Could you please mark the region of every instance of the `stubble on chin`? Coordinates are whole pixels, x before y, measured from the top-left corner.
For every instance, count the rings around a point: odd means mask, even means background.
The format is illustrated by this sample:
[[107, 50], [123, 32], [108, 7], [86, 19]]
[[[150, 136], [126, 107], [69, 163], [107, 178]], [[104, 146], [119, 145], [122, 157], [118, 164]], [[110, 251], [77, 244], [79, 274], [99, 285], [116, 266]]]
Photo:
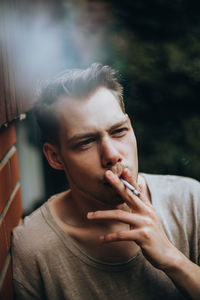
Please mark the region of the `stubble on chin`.
[[124, 203], [124, 201], [119, 194], [108, 181], [104, 178], [101, 181], [101, 190], [96, 197], [100, 202], [104, 204], [113, 206], [114, 205], [119, 205]]
[[96, 198], [100, 203], [105, 205], [109, 207], [114, 206], [116, 206], [124, 203], [124, 201], [118, 193], [114, 190], [112, 186], [107, 186], [103, 193], [97, 197]]

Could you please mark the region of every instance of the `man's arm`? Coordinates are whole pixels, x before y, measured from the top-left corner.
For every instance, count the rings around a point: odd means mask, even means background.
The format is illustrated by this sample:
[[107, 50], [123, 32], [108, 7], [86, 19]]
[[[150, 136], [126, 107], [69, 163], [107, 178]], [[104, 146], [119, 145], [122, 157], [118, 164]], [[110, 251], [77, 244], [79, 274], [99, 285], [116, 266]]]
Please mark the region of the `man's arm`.
[[192, 262], [186, 257], [181, 253], [180, 254], [180, 255], [176, 262], [172, 268], [167, 270], [164, 270], [165, 272], [172, 280], [177, 287], [188, 295], [193, 299], [200, 299], [200, 267]]
[[[141, 248], [144, 255], [151, 263], [155, 267], [163, 271], [171, 278], [175, 285], [187, 295], [188, 295], [194, 299], [200, 299], [200, 267], [193, 263], [180, 252], [169, 240], [164, 230], [160, 220], [154, 208], [147, 198], [144, 195], [142, 189], [141, 192], [140, 198], [135, 195], [127, 188], [124, 185], [118, 177], [110, 171], [107, 171], [105, 176], [109, 182], [118, 192], [130, 208], [130, 212], [122, 210], [116, 210], [98, 211], [88, 214], [88, 219], [104, 219], [117, 220], [129, 224], [131, 228], [127, 231], [123, 231], [115, 233], [111, 233], [100, 237], [103, 242], [107, 242], [131, 240], [137, 243]], [[129, 182], [137, 189], [139, 189], [137, 183], [133, 181], [131, 172], [126, 169], [123, 173], [123, 178]]]

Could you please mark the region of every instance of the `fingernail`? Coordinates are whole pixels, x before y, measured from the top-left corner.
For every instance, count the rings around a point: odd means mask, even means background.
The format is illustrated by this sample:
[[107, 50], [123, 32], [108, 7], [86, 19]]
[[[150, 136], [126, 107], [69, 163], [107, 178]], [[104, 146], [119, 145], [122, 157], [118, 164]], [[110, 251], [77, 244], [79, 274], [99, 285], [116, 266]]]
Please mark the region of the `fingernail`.
[[108, 170], [107, 169], [106, 174], [109, 178], [114, 178], [114, 175], [112, 171]]
[[88, 218], [92, 217], [94, 214], [94, 212], [88, 212], [87, 215]]

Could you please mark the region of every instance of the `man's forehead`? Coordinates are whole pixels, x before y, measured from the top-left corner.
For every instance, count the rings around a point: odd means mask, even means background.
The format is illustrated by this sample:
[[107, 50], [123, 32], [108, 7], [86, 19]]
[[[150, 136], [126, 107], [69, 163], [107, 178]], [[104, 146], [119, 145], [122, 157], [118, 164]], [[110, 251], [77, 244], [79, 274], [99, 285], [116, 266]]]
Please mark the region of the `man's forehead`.
[[123, 114], [115, 118], [112, 118], [104, 120], [103, 117], [100, 121], [94, 118], [87, 118], [89, 119], [83, 121], [79, 119], [79, 120], [72, 119], [65, 122], [61, 123], [61, 131], [64, 132], [66, 137], [70, 138], [73, 136], [84, 135], [89, 134], [87, 135], [98, 134], [102, 132], [100, 131], [108, 131], [123, 125], [128, 121], [127, 115]]
[[[99, 87], [99, 88], [85, 96], [84, 95], [81, 97], [67, 96], [63, 95], [59, 97], [56, 106], [58, 106], [59, 107], [65, 105], [76, 106], [78, 103], [87, 104], [88, 101], [92, 100], [92, 103], [95, 103], [95, 105], [101, 102], [104, 102], [102, 101], [104, 98], [105, 102], [105, 106], [107, 104], [109, 104], [109, 100], [113, 100], [117, 102], [119, 104], [117, 97], [115, 92], [105, 87]], [[94, 101], [96, 100], [97, 102]]]
[[56, 109], [58, 116], [59, 117], [70, 120], [75, 117], [80, 119], [85, 120], [94, 116], [94, 118], [106, 118], [109, 112], [110, 116], [114, 114], [117, 116], [119, 114], [124, 114], [122, 110], [118, 101], [111, 91], [105, 88], [100, 88], [93, 94], [85, 98], [77, 98], [63, 97], [59, 99]]
[[58, 114], [60, 121], [61, 129], [66, 127], [68, 133], [72, 134], [81, 133], [87, 131], [102, 129], [108, 128], [112, 126], [116, 123], [122, 122], [126, 120], [126, 116], [123, 112], [117, 100], [113, 94], [108, 90], [103, 88], [98, 91], [89, 98], [87, 99], [61, 99], [58, 108]]

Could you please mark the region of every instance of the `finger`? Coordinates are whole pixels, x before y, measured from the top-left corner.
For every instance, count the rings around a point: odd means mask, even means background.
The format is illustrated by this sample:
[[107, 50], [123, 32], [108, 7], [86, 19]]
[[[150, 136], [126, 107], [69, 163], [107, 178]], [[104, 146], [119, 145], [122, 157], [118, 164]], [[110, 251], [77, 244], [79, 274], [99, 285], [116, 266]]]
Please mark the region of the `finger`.
[[147, 197], [146, 195], [145, 197], [145, 189], [143, 185], [141, 184], [139, 184], [139, 188], [140, 194], [141, 195], [140, 198], [143, 202], [149, 206], [153, 206], [152, 205], [150, 201]]
[[131, 171], [127, 168], [125, 168], [122, 173], [122, 177], [132, 185], [135, 189], [139, 191], [139, 186], [137, 182], [133, 177], [133, 175]]
[[135, 188], [133, 188], [135, 187], [128, 182], [129, 181], [122, 179], [124, 178], [119, 179], [124, 183], [125, 186], [129, 189], [138, 197], [140, 197], [140, 192]]
[[132, 212], [136, 212], [137, 211], [143, 213], [145, 211], [145, 207], [144, 207], [140, 204], [141, 200], [138, 199], [138, 195], [137, 197], [127, 186], [125, 189], [125, 190], [127, 194], [127, 199], [126, 203], [131, 210]]
[[115, 175], [112, 171], [108, 170], [105, 172], [105, 176], [106, 178], [109, 182], [117, 191], [124, 200], [128, 205], [131, 209], [134, 209], [138, 210], [143, 211], [145, 210], [145, 206], [143, 202], [136, 196], [126, 187], [124, 185], [117, 175]]
[[137, 243], [139, 246], [140, 242], [139, 240], [140, 238], [140, 231], [136, 229], [137, 230], [133, 229], [135, 230], [124, 231], [120, 231], [115, 233], [111, 233], [103, 235], [102, 235], [98, 238], [103, 242], [107, 243], [111, 242], [124, 241], [133, 241]]
[[110, 184], [118, 190], [121, 189], [119, 190], [125, 191], [125, 187], [123, 183], [116, 174], [114, 174], [111, 170], [107, 170], [105, 173], [105, 177]]
[[87, 218], [91, 220], [100, 220], [98, 219], [105, 220], [112, 220], [122, 222], [126, 224], [130, 225], [134, 227], [139, 227], [143, 226], [149, 222], [148, 219], [148, 217], [140, 215], [135, 213], [131, 213], [121, 210], [105, 210], [107, 211], [102, 211], [90, 212], [87, 214]]
[[123, 178], [131, 184], [140, 194], [139, 198], [140, 198], [144, 203], [149, 204], [149, 200], [145, 196], [144, 189], [142, 185], [137, 183], [136, 180], [134, 180], [132, 173], [128, 168], [125, 168], [122, 173]]

